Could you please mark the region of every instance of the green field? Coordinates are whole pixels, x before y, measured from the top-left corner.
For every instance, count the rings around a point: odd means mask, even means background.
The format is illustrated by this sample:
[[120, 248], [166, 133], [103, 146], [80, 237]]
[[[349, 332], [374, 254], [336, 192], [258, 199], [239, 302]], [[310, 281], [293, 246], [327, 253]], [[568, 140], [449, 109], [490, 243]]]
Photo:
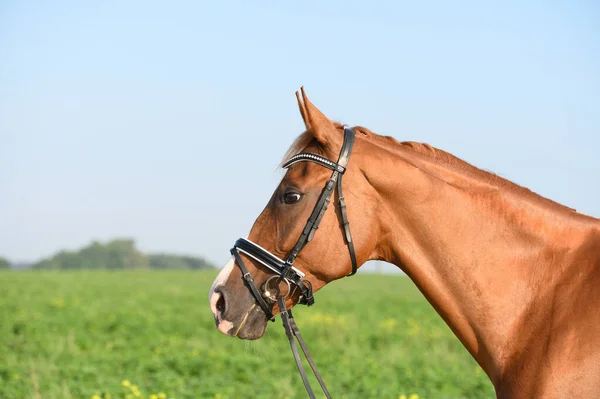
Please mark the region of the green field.
[[[216, 330], [207, 302], [207, 292], [217, 272], [170, 271], [0, 272], [0, 398], [176, 398], [307, 398], [279, 319], [270, 325], [265, 337], [258, 341], [249, 342], [224, 336]], [[400, 276], [360, 275], [331, 284], [316, 294], [316, 304], [310, 308], [295, 308], [295, 317], [316, 362], [334, 398], [416, 398], [490, 398], [495, 396], [490, 382], [408, 278]]]

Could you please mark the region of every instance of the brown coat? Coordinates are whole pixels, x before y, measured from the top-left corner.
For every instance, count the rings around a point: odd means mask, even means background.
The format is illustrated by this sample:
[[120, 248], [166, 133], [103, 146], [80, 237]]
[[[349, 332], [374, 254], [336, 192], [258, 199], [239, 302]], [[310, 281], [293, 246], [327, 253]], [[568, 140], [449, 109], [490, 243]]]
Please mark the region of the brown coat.
[[[344, 180], [346, 202], [359, 264], [376, 259], [394, 263], [409, 276], [491, 379], [499, 398], [600, 398], [600, 221], [553, 202], [499, 177], [480, 170], [449, 154], [425, 144], [397, 141], [357, 126], [356, 142]], [[290, 168], [251, 230], [248, 238], [283, 258], [298, 237], [328, 176], [328, 170], [311, 163], [299, 163]], [[350, 270], [350, 260], [339, 224], [339, 208], [328, 211], [313, 239], [300, 254], [295, 265], [304, 272], [317, 290], [329, 282], [344, 277]], [[234, 267], [218, 281], [219, 297], [211, 296], [213, 304], [222, 299], [220, 310], [213, 308], [218, 323], [228, 323], [224, 333], [248, 339], [261, 338], [266, 327], [266, 318], [243, 285], [238, 268]], [[342, 143], [342, 129], [323, 115], [303, 93], [297, 98], [307, 130], [296, 141], [287, 155], [303, 150], [318, 152], [332, 159], [336, 157]], [[258, 284], [264, 282], [270, 274], [247, 258], [250, 272]], [[303, 199], [293, 206], [281, 202], [282, 194], [290, 190], [300, 193]]]

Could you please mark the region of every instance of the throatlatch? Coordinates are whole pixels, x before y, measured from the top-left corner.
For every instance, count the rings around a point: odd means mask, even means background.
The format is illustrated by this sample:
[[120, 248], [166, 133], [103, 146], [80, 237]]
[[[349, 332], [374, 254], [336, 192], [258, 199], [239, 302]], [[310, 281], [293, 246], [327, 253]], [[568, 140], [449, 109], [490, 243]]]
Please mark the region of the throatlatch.
[[[284, 164], [282, 168], [288, 168], [298, 162], [314, 162], [333, 171], [322, 192], [299, 238], [285, 260], [279, 258], [270, 252], [256, 244], [244, 238], [238, 239], [230, 251], [242, 273], [243, 281], [265, 314], [268, 320], [274, 321], [272, 310], [273, 303], [277, 302], [283, 323], [299, 371], [310, 398], [315, 398], [302, 364], [295, 341], [297, 339], [307, 360], [327, 398], [331, 397], [310, 355], [292, 315], [285, 305], [285, 299], [291, 292], [292, 285], [300, 291], [298, 303], [310, 306], [314, 304], [314, 299], [312, 285], [309, 281], [304, 279], [305, 274], [292, 265], [300, 252], [312, 239], [331, 201], [331, 197], [337, 186], [342, 224], [345, 239], [350, 254], [352, 269], [348, 276], [354, 275], [357, 270], [357, 262], [346, 210], [346, 206], [342, 190], [342, 177], [345, 172], [353, 146], [355, 138], [355, 132], [348, 127], [344, 127], [344, 141], [338, 159], [336, 163], [318, 154], [302, 152], [293, 156]], [[243, 262], [241, 252], [263, 265], [275, 274], [259, 290]], [[281, 296], [278, 288], [276, 296], [271, 293], [268, 285], [273, 277], [277, 277], [277, 282], [285, 281], [288, 285], [288, 292]]]

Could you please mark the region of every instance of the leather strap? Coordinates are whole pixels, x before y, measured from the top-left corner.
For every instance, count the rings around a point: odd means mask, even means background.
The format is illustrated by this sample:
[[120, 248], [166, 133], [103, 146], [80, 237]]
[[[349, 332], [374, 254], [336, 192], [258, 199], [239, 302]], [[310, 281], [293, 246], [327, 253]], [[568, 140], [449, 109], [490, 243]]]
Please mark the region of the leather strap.
[[308, 394], [311, 399], [316, 399], [302, 363], [295, 341], [297, 338], [305, 357], [320, 385], [327, 399], [331, 399], [331, 396], [315, 364], [301, 335], [298, 327], [295, 322], [291, 312], [286, 309], [284, 298], [280, 297], [277, 300], [280, 311], [282, 322], [287, 336], [290, 343], [290, 345], [298, 370]]
[[353, 130], [347, 127], [344, 127], [344, 141], [338, 160], [337, 164], [345, 168], [349, 160], [350, 155], [352, 150], [355, 138], [355, 134]]
[[334, 171], [331, 177], [328, 181], [319, 198], [309, 218], [308, 219], [304, 229], [288, 257], [287, 262], [291, 264], [294, 262], [298, 254], [304, 247], [307, 243], [311, 241], [328, 207], [339, 173], [340, 172]]
[[252, 278], [238, 252], [234, 247], [230, 252], [234, 256], [237, 263], [242, 273], [242, 277], [246, 285], [250, 290], [255, 299], [265, 314], [268, 320], [273, 321], [275, 320], [273, 313], [272, 315], [271, 307], [266, 302], [262, 296]]
[[[293, 267], [288, 267], [289, 264], [253, 242], [243, 238], [240, 238], [235, 242], [234, 247], [243, 252], [252, 258], [265, 266], [283, 278], [286, 278], [295, 282], [299, 282], [304, 277], [304, 273]], [[287, 273], [285, 270], [287, 267]]]
[[348, 246], [352, 265], [352, 271], [346, 276], [353, 276], [357, 271], [357, 263], [355, 251], [350, 229], [347, 215], [345, 202], [342, 190], [342, 177], [341, 175], [338, 181], [338, 192], [339, 200], [338, 198], [342, 220], [342, 226], [344, 233], [346, 242]]
[[346, 169], [353, 146], [355, 138], [354, 130], [344, 127], [344, 140], [337, 164], [317, 154], [307, 153], [300, 153], [294, 156], [282, 166], [286, 168], [300, 161], [313, 161], [334, 171], [333, 172], [321, 194], [299, 238], [288, 257], [287, 261], [290, 265], [294, 262], [297, 256], [307, 243], [311, 241], [327, 209], [337, 181], [338, 194], [340, 198], [339, 202], [341, 210], [345, 237], [349, 248], [352, 266], [352, 271], [348, 276], [354, 275], [357, 270], [357, 264], [355, 252], [350, 232], [345, 203], [342, 192], [342, 176]]
[[[236, 259], [237, 264], [241, 266], [242, 273], [245, 274], [246, 267], [239, 255], [240, 251], [262, 264], [280, 276], [281, 279], [285, 279], [300, 289], [301, 294], [297, 303], [311, 306], [314, 302], [314, 298], [312, 284], [307, 280], [303, 280], [304, 274], [289, 263], [280, 259], [268, 251], [256, 244], [243, 238], [239, 238], [234, 245], [231, 252]], [[252, 294], [256, 297], [257, 288], [252, 283], [253, 289], [251, 288]], [[262, 296], [258, 302], [262, 309], [266, 309], [260, 303]]]

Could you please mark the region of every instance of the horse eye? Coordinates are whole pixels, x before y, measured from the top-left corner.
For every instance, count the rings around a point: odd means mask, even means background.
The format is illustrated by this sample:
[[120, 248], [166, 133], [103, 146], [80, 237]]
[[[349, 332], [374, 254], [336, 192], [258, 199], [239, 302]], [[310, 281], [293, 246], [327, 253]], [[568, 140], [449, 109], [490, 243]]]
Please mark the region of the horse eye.
[[283, 202], [286, 204], [294, 204], [298, 202], [300, 200], [301, 196], [299, 193], [295, 192], [285, 192], [283, 196]]

